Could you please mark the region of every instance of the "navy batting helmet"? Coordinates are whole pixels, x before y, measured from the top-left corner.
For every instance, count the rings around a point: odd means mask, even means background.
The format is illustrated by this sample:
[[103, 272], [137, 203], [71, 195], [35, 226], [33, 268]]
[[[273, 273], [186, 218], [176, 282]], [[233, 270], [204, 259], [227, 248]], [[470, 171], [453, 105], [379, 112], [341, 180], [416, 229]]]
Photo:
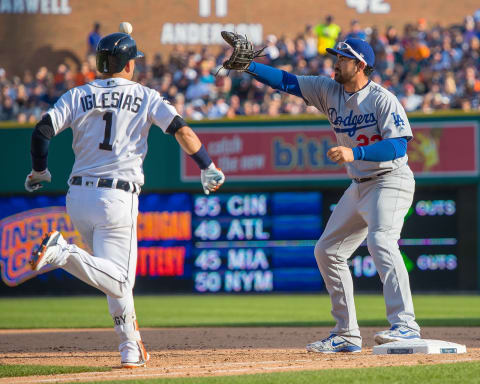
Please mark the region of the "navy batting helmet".
[[116, 73], [121, 72], [129, 60], [144, 56], [142, 52], [138, 51], [135, 40], [130, 35], [123, 33], [113, 33], [102, 38], [99, 42], [96, 49], [96, 63], [98, 71], [102, 73]]

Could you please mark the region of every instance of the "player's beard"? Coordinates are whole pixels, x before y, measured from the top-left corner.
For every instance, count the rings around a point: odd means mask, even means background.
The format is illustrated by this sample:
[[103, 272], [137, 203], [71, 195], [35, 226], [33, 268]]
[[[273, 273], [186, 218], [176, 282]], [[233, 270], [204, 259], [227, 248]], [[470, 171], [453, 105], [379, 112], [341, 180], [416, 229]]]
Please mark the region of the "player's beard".
[[337, 83], [343, 84], [348, 83], [355, 75], [355, 73], [350, 74], [348, 73], [343, 73], [339, 70], [336, 70], [334, 76], [335, 81], [339, 82]]

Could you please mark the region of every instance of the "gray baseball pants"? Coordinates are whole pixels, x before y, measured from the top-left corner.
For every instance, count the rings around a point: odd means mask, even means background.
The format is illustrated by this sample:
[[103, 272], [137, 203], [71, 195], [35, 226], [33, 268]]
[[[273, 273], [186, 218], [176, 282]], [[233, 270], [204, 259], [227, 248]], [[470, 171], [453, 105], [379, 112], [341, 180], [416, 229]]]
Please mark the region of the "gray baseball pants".
[[399, 250], [398, 243], [405, 216], [412, 203], [415, 185], [413, 174], [406, 164], [405, 166], [372, 180], [361, 183], [352, 182], [339, 201], [330, 218], [323, 233], [317, 243], [315, 249], [316, 260], [331, 299], [333, 316], [336, 321], [336, 326], [331, 332], [345, 337], [353, 343], [361, 346], [361, 338], [357, 320], [353, 292], [353, 283], [347, 260], [366, 238], [369, 252], [373, 259], [383, 285], [383, 292], [386, 306], [387, 318], [391, 325], [403, 325], [415, 330], [420, 330], [415, 318], [408, 273]]

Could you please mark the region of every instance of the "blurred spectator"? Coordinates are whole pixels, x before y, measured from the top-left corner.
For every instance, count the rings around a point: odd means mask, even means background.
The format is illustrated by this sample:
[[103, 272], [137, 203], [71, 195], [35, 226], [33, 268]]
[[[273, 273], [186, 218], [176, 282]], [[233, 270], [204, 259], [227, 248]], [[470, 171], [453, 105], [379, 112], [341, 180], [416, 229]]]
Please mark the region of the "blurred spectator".
[[101, 38], [100, 30], [101, 26], [99, 22], [95, 22], [93, 26], [93, 30], [89, 33], [87, 40], [87, 55], [90, 54], [94, 54], [96, 50], [97, 45]]
[[4, 68], [0, 68], [0, 86], [3, 86], [7, 84], [7, 81], [6, 72]]
[[232, 95], [230, 98], [230, 104], [229, 109], [227, 113], [227, 117], [232, 118], [233, 118], [238, 115], [243, 115], [245, 114], [243, 109], [241, 105], [240, 98], [236, 95]]
[[358, 20], [352, 20], [350, 27], [351, 28], [348, 34], [346, 35], [346, 39], [351, 38], [357, 38], [365, 40], [366, 38], [366, 34], [364, 30], [362, 29]]
[[417, 37], [414, 36], [405, 41], [404, 50], [404, 60], [406, 61], [410, 60], [419, 61], [426, 59], [430, 56], [430, 50], [426, 44]]
[[59, 92], [63, 93], [67, 90], [65, 88], [66, 76], [68, 69], [66, 65], [61, 63], [58, 67], [57, 71], [54, 76], [54, 84], [55, 90], [59, 91]]
[[16, 106], [13, 101], [11, 97], [7, 95], [4, 95], [3, 100], [3, 102], [1, 106], [1, 116], [2, 120], [13, 120], [16, 114]]
[[185, 95], [187, 101], [190, 101], [196, 99], [200, 99], [209, 95], [210, 91], [210, 84], [202, 82], [198, 77], [194, 80], [194, 83], [190, 84], [187, 88]]
[[80, 71], [78, 71], [75, 77], [75, 86], [80, 86], [84, 84], [92, 81], [95, 79], [96, 75], [95, 71], [91, 70], [87, 62], [85, 62], [81, 64]]
[[167, 70], [166, 66], [163, 61], [162, 56], [162, 55], [158, 53], [154, 57], [154, 61], [152, 65], [152, 74], [154, 78], [160, 78], [165, 74]]
[[318, 39], [315, 32], [312, 27], [311, 25], [307, 25], [305, 29], [304, 36], [303, 36], [305, 43], [305, 51], [304, 56], [305, 60], [309, 60], [317, 55], [318, 49]]
[[425, 41], [427, 36], [427, 20], [424, 18], [419, 18], [417, 22], [417, 38], [421, 41]]
[[49, 87], [46, 93], [44, 93], [39, 99], [41, 108], [42, 106], [45, 110], [50, 108], [54, 105], [58, 98], [57, 93], [53, 87]]
[[417, 110], [421, 105], [423, 101], [423, 97], [419, 95], [415, 94], [415, 90], [414, 86], [410, 83], [406, 83], [404, 87], [404, 96], [400, 98], [400, 100], [403, 106], [407, 112], [411, 112]]
[[314, 30], [317, 36], [318, 40], [318, 53], [322, 55], [326, 55], [327, 53], [326, 48], [333, 48], [342, 29], [337, 24], [333, 23], [333, 16], [327, 15], [324, 23], [320, 23], [315, 26]]
[[463, 41], [467, 44], [469, 44], [472, 39], [477, 37], [477, 32], [475, 29], [475, 22], [473, 17], [469, 15], [465, 18], [464, 26], [463, 39]]
[[333, 66], [334, 66], [332, 58], [328, 57], [323, 60], [323, 64], [320, 72], [319, 75], [324, 75], [329, 77], [333, 76], [334, 72], [334, 70]]
[[200, 75], [200, 81], [207, 84], [211, 84], [215, 83], [215, 78], [211, 72], [212, 68], [212, 64], [207, 61], [202, 61], [200, 64], [200, 72], [199, 77]]
[[[387, 39], [384, 37], [379, 35], [378, 28], [374, 27], [371, 32], [369, 42], [374, 52], [375, 56], [375, 67], [377, 71], [384, 73], [389, 65], [387, 61]], [[392, 59], [390, 64], [394, 65]]]
[[229, 110], [229, 106], [225, 101], [225, 99], [221, 98], [219, 98], [214, 105], [209, 111], [207, 116], [212, 119], [221, 118], [225, 116]]
[[400, 39], [399, 39], [397, 30], [396, 28], [392, 26], [388, 26], [386, 30], [386, 34], [387, 45], [392, 53], [393, 53], [394, 57], [393, 56], [394, 61], [400, 61], [402, 57], [402, 47], [400, 43]]

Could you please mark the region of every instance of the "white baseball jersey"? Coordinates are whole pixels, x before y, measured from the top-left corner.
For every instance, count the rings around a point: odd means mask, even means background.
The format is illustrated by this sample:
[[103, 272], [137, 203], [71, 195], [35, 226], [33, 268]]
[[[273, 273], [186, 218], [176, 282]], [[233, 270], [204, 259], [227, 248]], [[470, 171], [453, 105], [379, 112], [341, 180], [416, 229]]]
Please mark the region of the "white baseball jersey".
[[73, 141], [72, 146], [75, 156], [75, 162], [70, 176], [84, 176], [110, 178], [115, 178], [136, 183], [140, 185], [144, 184], [143, 161], [146, 155], [148, 133], [152, 124], [159, 126], [165, 132], [173, 119], [178, 114], [175, 108], [162, 98], [158, 92], [142, 85], [122, 78], [99, 79], [82, 86], [74, 88], [65, 93], [48, 112], [52, 120], [55, 135], [70, 126], [73, 131]]
[[[297, 76], [301, 92], [308, 105], [314, 106], [327, 116], [334, 131], [339, 145], [351, 148], [361, 146], [373, 144], [377, 141], [390, 138], [405, 137], [409, 140], [413, 135], [404, 109], [393, 94], [375, 82], [371, 81], [361, 90], [351, 95], [344, 90], [343, 86], [331, 78], [323, 76]], [[406, 155], [393, 161], [377, 162], [357, 160], [353, 162], [345, 164], [348, 174], [352, 178], [361, 178], [370, 177], [382, 172], [396, 169], [406, 164], [408, 159]]]

